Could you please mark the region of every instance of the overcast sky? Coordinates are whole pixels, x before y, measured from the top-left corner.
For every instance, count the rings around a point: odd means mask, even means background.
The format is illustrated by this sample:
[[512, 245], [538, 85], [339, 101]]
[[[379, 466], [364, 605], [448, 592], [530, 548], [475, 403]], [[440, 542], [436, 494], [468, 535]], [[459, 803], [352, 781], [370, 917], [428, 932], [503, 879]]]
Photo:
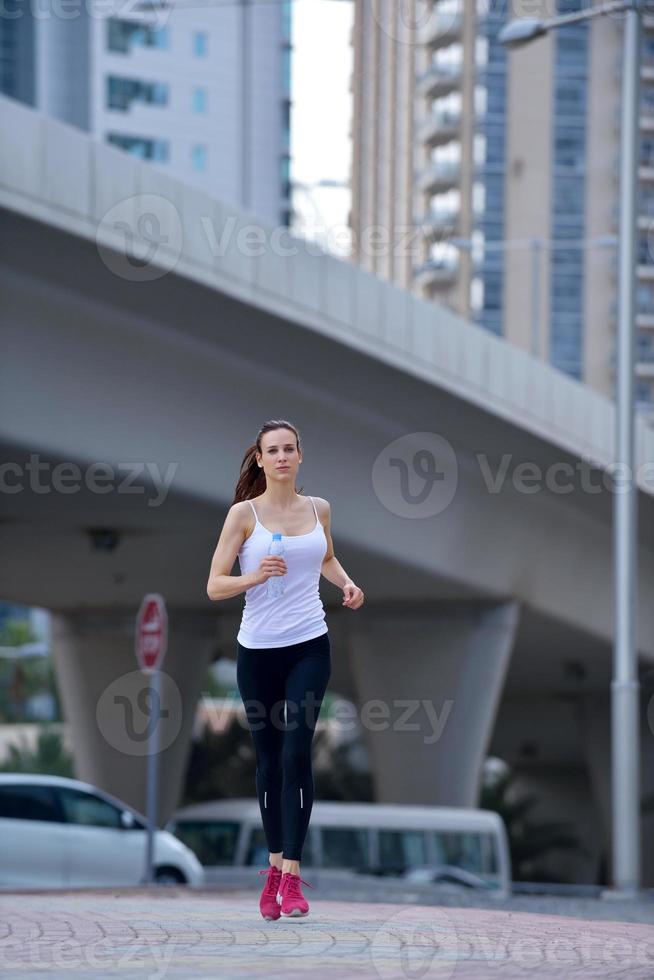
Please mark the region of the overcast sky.
[[[352, 52], [350, 37], [353, 14], [353, 3], [346, 0], [295, 0], [293, 7], [292, 41], [293, 45], [292, 76], [292, 176], [295, 181], [313, 184], [321, 180], [350, 181], [351, 145], [348, 133], [351, 120], [351, 101], [350, 82], [352, 67]], [[312, 217], [319, 224], [334, 226], [346, 223], [349, 206], [349, 193], [346, 189], [314, 188], [308, 192], [296, 192], [295, 202], [307, 223]]]

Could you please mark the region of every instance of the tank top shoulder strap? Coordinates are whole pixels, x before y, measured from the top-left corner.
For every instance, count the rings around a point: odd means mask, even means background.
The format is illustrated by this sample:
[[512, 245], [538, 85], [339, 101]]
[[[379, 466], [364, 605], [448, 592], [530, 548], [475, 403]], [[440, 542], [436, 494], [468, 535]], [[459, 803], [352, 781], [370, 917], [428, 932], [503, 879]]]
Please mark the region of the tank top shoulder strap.
[[317, 522], [320, 523], [320, 522], [312, 495], [309, 499], [311, 500]]
[[249, 503], [254, 514], [255, 519], [258, 523], [258, 516], [253, 504], [251, 500], [248, 500], [248, 504]]

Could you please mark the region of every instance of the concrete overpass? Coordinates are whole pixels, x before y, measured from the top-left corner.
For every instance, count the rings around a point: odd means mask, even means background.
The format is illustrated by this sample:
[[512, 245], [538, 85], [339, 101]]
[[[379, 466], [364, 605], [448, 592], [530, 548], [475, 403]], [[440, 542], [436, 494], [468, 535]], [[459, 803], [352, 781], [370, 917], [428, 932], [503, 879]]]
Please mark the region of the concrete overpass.
[[[264, 419], [282, 416], [299, 424], [305, 454], [303, 487], [331, 501], [336, 555], [367, 594], [366, 608], [356, 612], [340, 609], [340, 593], [326, 581], [322, 587], [335, 654], [331, 686], [364, 705], [378, 698], [388, 707], [386, 724], [366, 728], [378, 799], [474, 805], [481, 763], [489, 750], [509, 759], [529, 784], [546, 792], [557, 815], [572, 814], [594, 856], [608, 846], [609, 702], [612, 628], [610, 467], [613, 453], [614, 413], [612, 402], [482, 329], [267, 226], [135, 159], [3, 97], [0, 112], [6, 139], [0, 160], [2, 315], [3, 348], [0, 420], [5, 482], [2, 499], [0, 596], [51, 608], [57, 615], [56, 662], [67, 716], [74, 727], [78, 773], [143, 806], [143, 762], [138, 695], [145, 682], [134, 671], [132, 625], [143, 592], [159, 590], [170, 604], [172, 629], [164, 693], [171, 711], [163, 736], [162, 814], [177, 803], [195, 706], [208, 663], [220, 652], [232, 657], [243, 597], [213, 606], [204, 593], [208, 564], [235, 486], [240, 458]], [[638, 425], [640, 585], [638, 645], [644, 675], [654, 661], [654, 474], [654, 432], [641, 421]], [[644, 790], [652, 789], [652, 735], [643, 710]], [[420, 503], [425, 462], [441, 476]], [[133, 724], [115, 707], [118, 690], [133, 700]], [[91, 481], [105, 462], [104, 490]], [[41, 490], [35, 485], [34, 465], [41, 464]]]

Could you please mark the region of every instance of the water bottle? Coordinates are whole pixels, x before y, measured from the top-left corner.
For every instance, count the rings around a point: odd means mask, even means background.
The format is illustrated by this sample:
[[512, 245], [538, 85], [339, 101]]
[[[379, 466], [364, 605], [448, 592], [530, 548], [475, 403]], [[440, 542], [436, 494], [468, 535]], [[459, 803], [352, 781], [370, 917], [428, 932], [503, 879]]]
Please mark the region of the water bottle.
[[[277, 598], [281, 596], [284, 590], [284, 585], [285, 575], [272, 575], [267, 580], [267, 596], [273, 598]], [[284, 556], [284, 550], [281, 533], [275, 532], [272, 537], [272, 541], [268, 550], [268, 555], [279, 556]]]

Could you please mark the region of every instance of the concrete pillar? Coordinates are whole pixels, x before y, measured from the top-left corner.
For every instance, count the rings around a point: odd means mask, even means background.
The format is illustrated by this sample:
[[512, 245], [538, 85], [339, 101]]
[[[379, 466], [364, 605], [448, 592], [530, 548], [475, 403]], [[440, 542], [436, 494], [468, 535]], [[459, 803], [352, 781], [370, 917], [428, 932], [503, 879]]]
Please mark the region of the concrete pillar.
[[[136, 612], [86, 611], [53, 615], [53, 655], [64, 716], [70, 725], [77, 778], [90, 782], [145, 813], [147, 744], [151, 713], [150, 679], [139, 670], [135, 657], [134, 629]], [[213, 659], [218, 618], [214, 612], [187, 612], [170, 609], [168, 649], [163, 664], [161, 680], [161, 718], [159, 726], [159, 825], [164, 823], [180, 801], [197, 703], [207, 669]]]
[[468, 806], [477, 805], [481, 766], [484, 760], [518, 625], [519, 607], [514, 601], [493, 604], [455, 600], [404, 608], [396, 603], [391, 611], [372, 605], [356, 612], [349, 628], [349, 651], [361, 720], [373, 769], [377, 801]]

